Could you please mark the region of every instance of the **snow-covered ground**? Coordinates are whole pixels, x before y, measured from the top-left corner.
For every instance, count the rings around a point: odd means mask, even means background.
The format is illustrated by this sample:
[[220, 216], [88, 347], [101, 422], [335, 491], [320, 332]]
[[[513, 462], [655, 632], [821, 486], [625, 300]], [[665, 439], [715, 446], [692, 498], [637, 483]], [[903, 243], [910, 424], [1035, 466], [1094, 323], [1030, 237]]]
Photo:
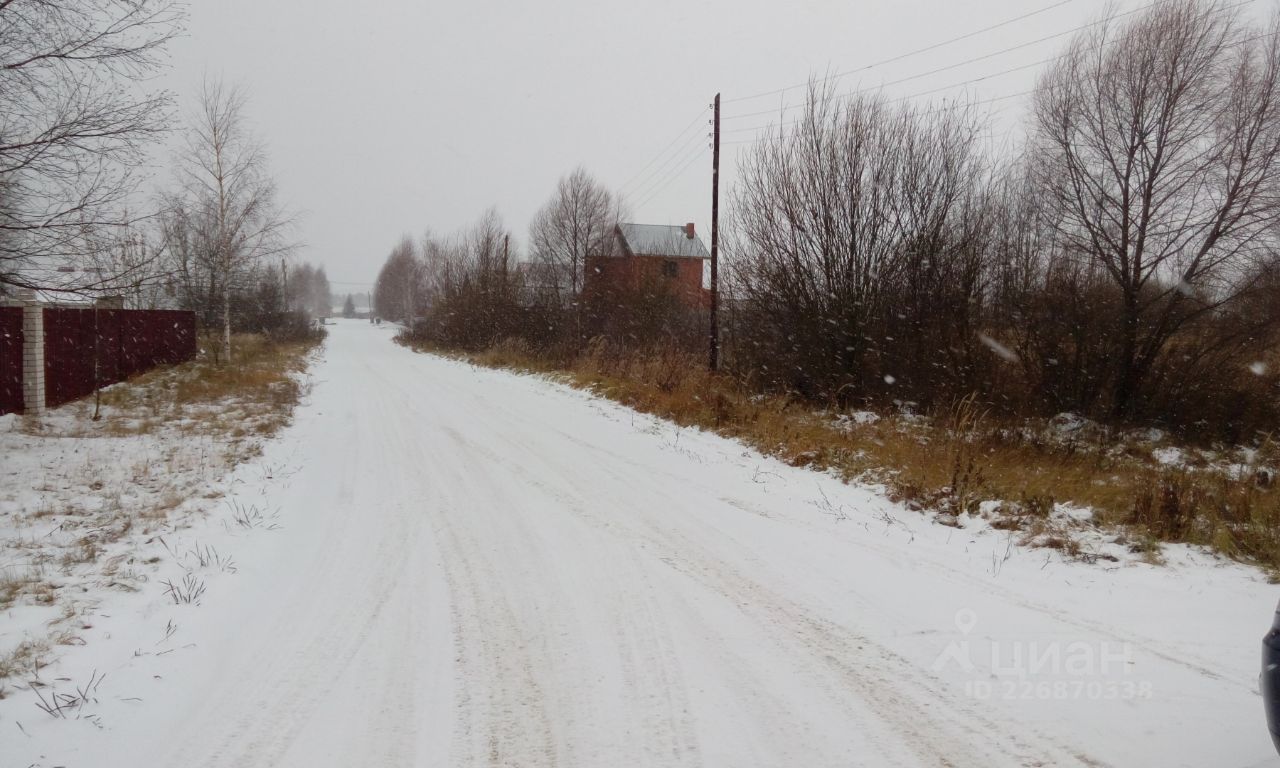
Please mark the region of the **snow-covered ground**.
[[[0, 763], [19, 766], [959, 766], [1272, 766], [1274, 761], [1257, 692], [1259, 645], [1280, 591], [1256, 572], [1190, 548], [1167, 547], [1166, 564], [1065, 562], [1055, 551], [1020, 548], [1001, 530], [939, 526], [866, 490], [762, 457], [732, 441], [676, 427], [558, 384], [411, 352], [390, 343], [390, 328], [340, 320], [331, 331], [310, 399], [287, 430], [226, 481], [233, 494], [170, 546], [180, 553], [199, 543], [235, 560], [233, 569], [186, 559], [172, 564], [207, 587], [195, 603], [177, 603], [157, 585], [107, 594], [90, 617], [87, 644], [68, 648], [45, 676], [75, 707], [61, 720], [41, 712], [31, 691], [11, 691], [0, 703]], [[244, 509], [262, 513], [240, 525]]]
[[[196, 364], [168, 368], [106, 388], [98, 421], [92, 398], [71, 403], [38, 416], [0, 415], [0, 629], [0, 698], [51, 693], [45, 667], [70, 647], [91, 643], [108, 632], [100, 619], [118, 594], [167, 588], [190, 577], [196, 591], [203, 579], [195, 572], [213, 563], [220, 572], [234, 572], [235, 562], [204, 540], [186, 535], [193, 525], [208, 521], [209, 511], [223, 512], [218, 501], [230, 488], [232, 468], [258, 454], [268, 435], [288, 419], [294, 395], [305, 391], [305, 376], [276, 369], [275, 377], [293, 375], [293, 383], [261, 379], [256, 387], [230, 387], [216, 395], [208, 366]], [[218, 514], [222, 522], [252, 524], [253, 510], [231, 508], [232, 515]], [[250, 366], [255, 374], [276, 363], [263, 358]], [[204, 385], [205, 397], [194, 394]]]

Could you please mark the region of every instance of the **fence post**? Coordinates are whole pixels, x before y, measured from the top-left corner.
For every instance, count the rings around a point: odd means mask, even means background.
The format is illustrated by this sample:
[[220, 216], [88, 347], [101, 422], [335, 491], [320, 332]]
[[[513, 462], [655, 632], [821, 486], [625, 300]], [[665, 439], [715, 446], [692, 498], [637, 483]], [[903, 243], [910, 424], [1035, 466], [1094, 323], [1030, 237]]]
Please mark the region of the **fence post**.
[[45, 411], [46, 401], [46, 379], [44, 345], [44, 308], [39, 300], [33, 295], [22, 296], [23, 322], [23, 344], [22, 373], [24, 409], [24, 414], [39, 415]]

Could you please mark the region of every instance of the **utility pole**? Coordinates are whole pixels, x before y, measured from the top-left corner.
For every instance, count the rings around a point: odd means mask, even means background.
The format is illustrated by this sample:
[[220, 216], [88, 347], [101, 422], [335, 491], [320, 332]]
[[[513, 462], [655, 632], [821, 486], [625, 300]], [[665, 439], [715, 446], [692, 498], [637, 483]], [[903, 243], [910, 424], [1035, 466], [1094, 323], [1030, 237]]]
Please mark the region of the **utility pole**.
[[508, 296], [509, 285], [508, 272], [509, 246], [509, 233], [505, 233], [503, 240], [503, 250], [501, 271], [500, 278], [501, 283], [498, 288], [500, 299], [504, 304]]
[[413, 284], [416, 279], [416, 267], [411, 258], [409, 269], [405, 285], [405, 299], [406, 303], [405, 312], [405, 324], [411, 335], [413, 331], [414, 322], [414, 307]]
[[716, 93], [714, 104], [713, 131], [712, 219], [711, 228], [710, 317], [709, 344], [709, 369], [714, 372], [718, 370], [719, 360], [718, 301], [718, 194], [720, 159], [720, 94]]

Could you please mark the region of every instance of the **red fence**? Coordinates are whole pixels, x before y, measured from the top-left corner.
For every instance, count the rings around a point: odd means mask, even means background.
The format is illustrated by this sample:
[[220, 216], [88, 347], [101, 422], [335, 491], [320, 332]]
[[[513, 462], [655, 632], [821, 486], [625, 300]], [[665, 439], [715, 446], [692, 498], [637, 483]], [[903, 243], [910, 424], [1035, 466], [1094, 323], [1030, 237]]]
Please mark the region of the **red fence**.
[[53, 407], [92, 393], [96, 387], [115, 383], [159, 365], [180, 363], [193, 359], [196, 353], [195, 313], [182, 311], [57, 308], [45, 308], [43, 312], [46, 407]]
[[21, 411], [23, 406], [23, 311], [21, 307], [0, 307], [0, 415]]

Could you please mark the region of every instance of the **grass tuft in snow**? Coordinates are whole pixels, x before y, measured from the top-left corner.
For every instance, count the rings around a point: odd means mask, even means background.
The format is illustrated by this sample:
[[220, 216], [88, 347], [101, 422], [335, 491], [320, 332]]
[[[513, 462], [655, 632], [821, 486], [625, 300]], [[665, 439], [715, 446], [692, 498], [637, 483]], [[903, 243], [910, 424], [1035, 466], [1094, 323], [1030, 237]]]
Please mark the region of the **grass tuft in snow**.
[[172, 599], [175, 605], [197, 603], [205, 592], [206, 587], [205, 582], [192, 574], [188, 573], [176, 584], [169, 580], [162, 582], [165, 594]]
[[105, 674], [99, 674], [95, 669], [86, 683], [73, 687], [71, 692], [62, 692], [52, 689], [46, 693], [42, 691], [40, 686], [33, 685], [31, 689], [37, 698], [36, 706], [50, 716], [58, 719], [79, 718], [86, 715], [83, 708], [88, 704], [97, 702], [96, 695], [99, 687], [105, 678]]

